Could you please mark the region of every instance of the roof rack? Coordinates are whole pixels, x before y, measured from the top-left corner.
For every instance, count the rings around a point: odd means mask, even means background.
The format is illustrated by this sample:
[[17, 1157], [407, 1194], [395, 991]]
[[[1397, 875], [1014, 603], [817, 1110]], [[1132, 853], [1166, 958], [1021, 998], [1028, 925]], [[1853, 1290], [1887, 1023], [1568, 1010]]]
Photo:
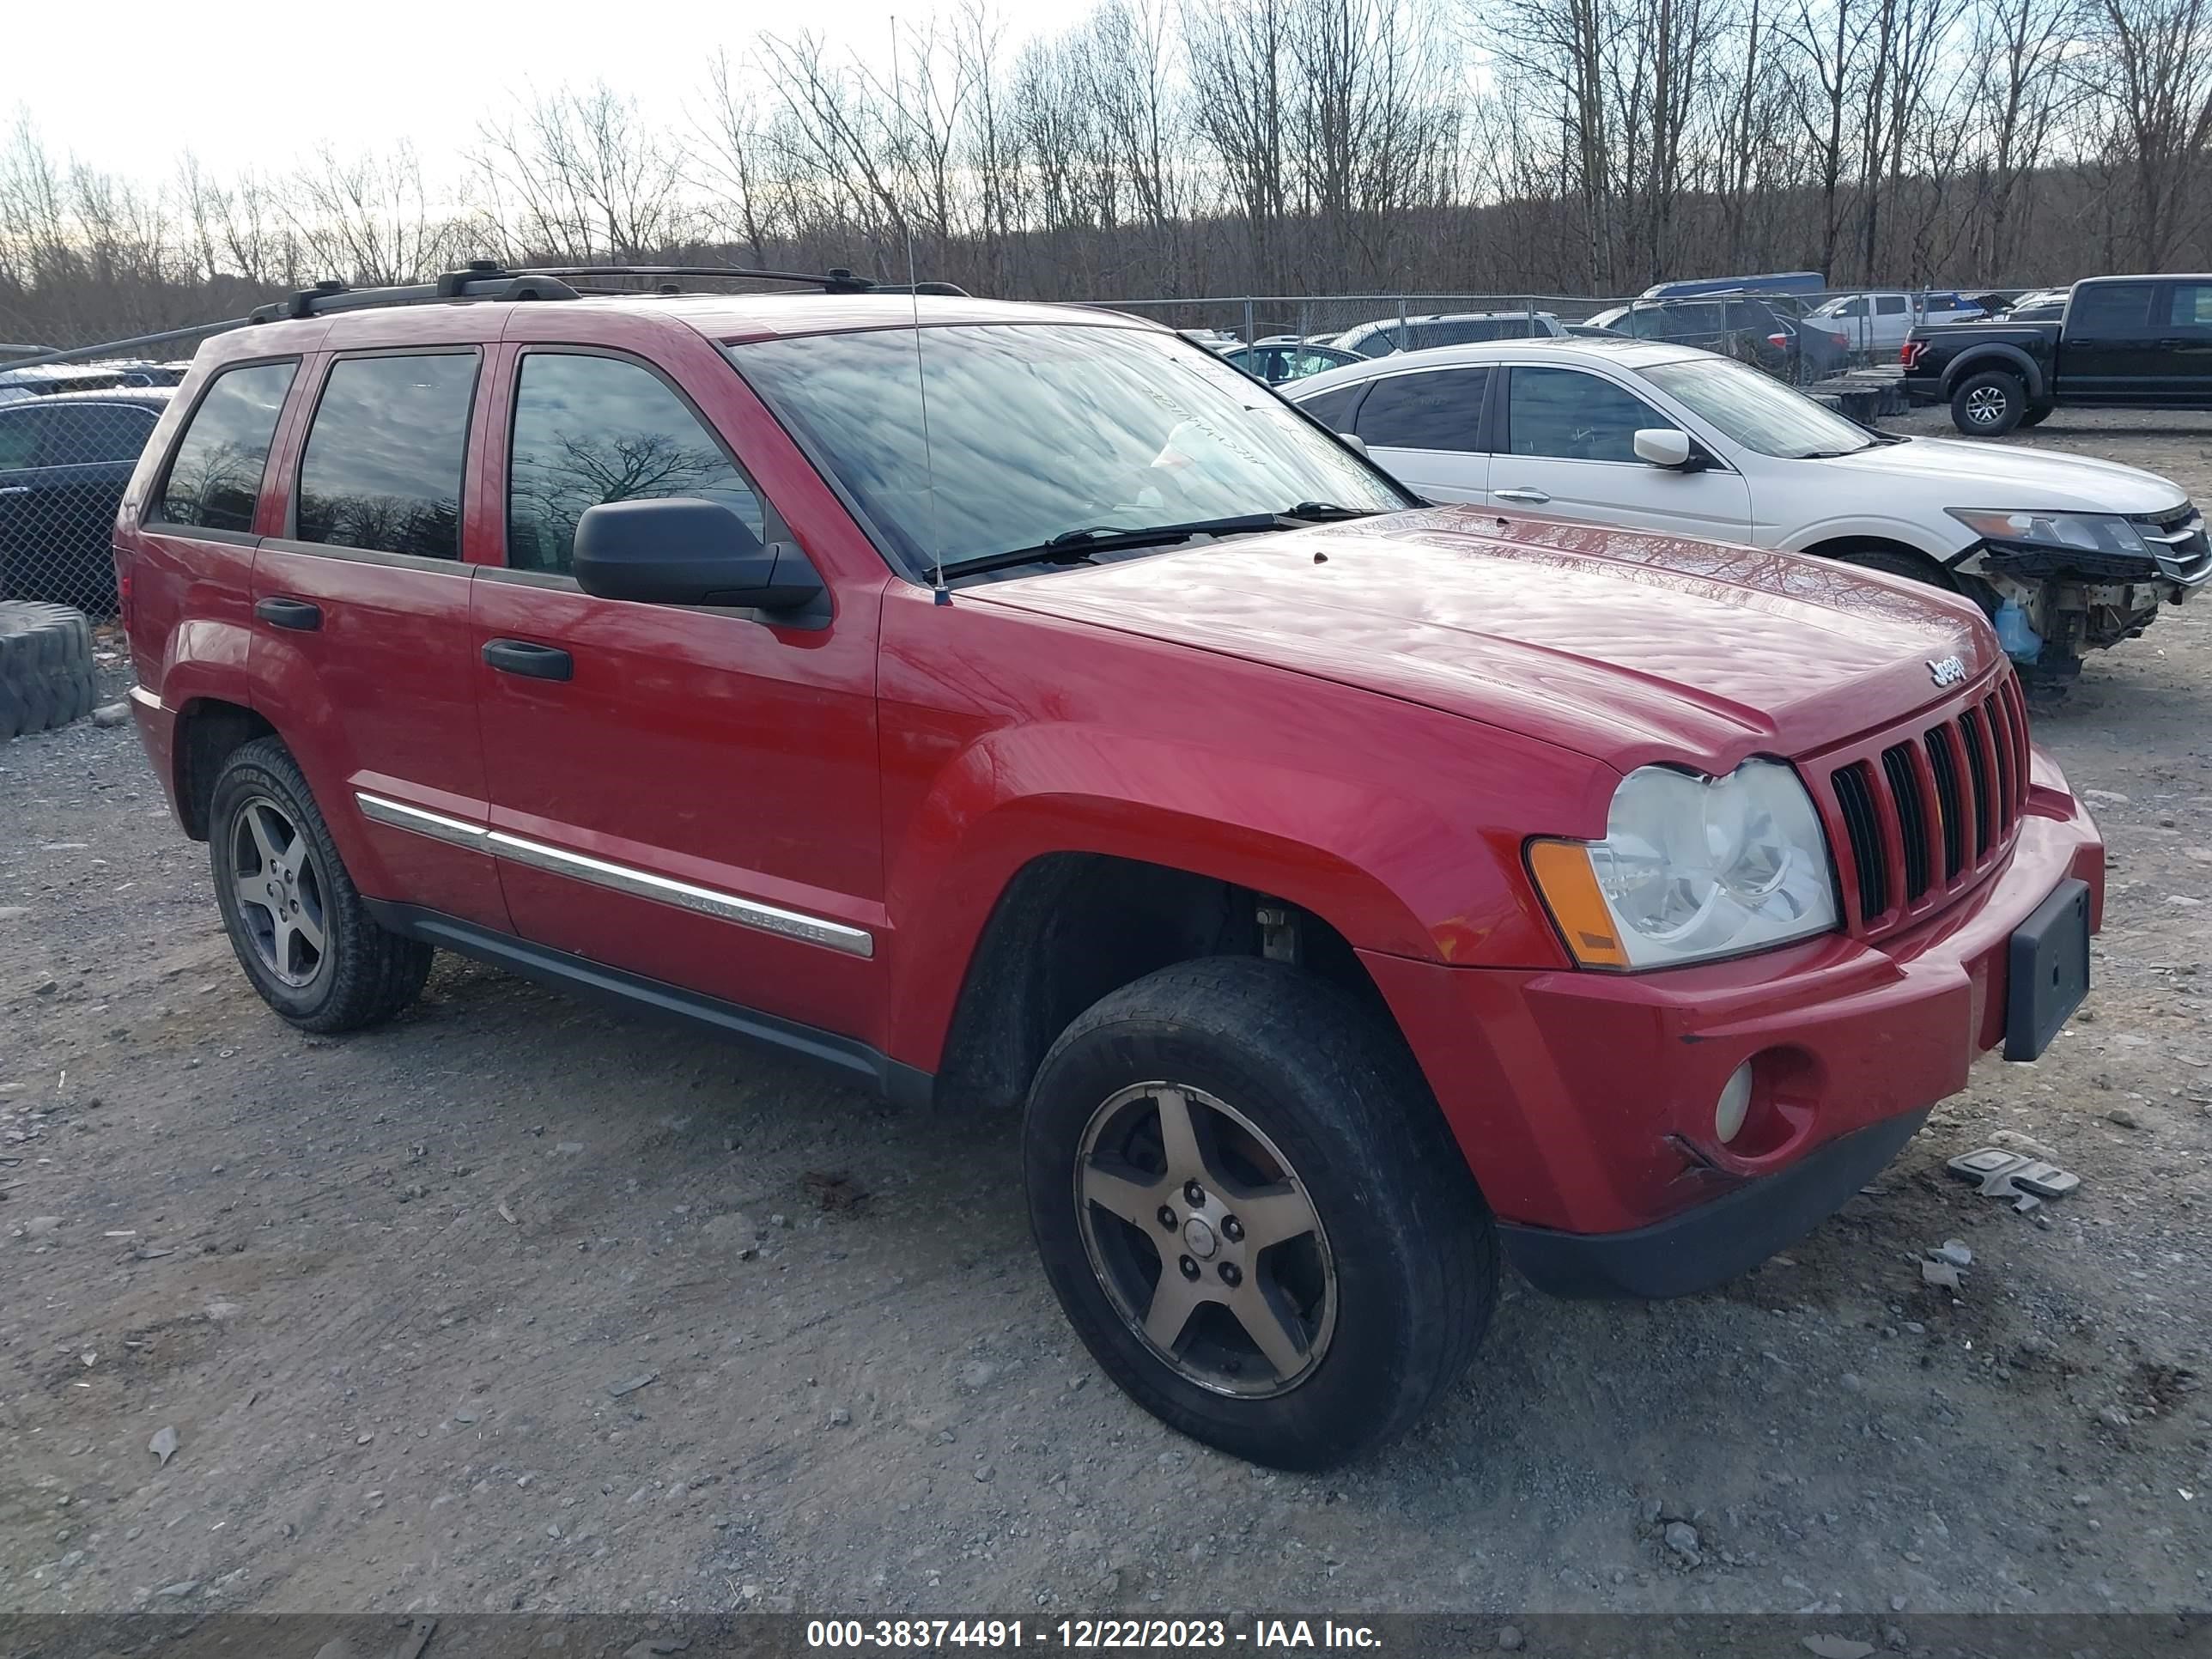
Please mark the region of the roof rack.
[[964, 289], [944, 281], [880, 285], [840, 267], [818, 275], [728, 266], [617, 264], [507, 269], [495, 261], [480, 258], [422, 284], [356, 288], [330, 280], [257, 307], [246, 316], [85, 346], [41, 351], [29, 357], [0, 359], [0, 368], [14, 369], [101, 356], [146, 346], [221, 333], [251, 325], [380, 307], [471, 301], [564, 301], [627, 290], [579, 289], [568, 280], [599, 277], [659, 278], [664, 293], [676, 292], [671, 279], [680, 278], [777, 282], [820, 289], [831, 294], [902, 294], [967, 297]]
[[613, 277], [672, 279], [676, 278], [768, 281], [819, 288], [830, 294], [905, 293], [964, 296], [964, 291], [951, 283], [933, 282], [896, 286], [879, 285], [839, 267], [820, 275], [728, 266], [618, 264], [508, 269], [492, 260], [475, 260], [461, 270], [443, 273], [429, 284], [356, 289], [338, 282], [325, 282], [254, 310], [251, 320], [260, 322], [305, 318], [361, 308], [466, 300], [522, 301], [573, 300], [584, 295], [569, 280]]

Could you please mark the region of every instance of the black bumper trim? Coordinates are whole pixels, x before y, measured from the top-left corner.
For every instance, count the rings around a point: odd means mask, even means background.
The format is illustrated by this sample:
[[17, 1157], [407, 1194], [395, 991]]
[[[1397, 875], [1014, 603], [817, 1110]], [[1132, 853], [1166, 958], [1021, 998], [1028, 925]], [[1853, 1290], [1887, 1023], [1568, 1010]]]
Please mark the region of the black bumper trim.
[[1889, 1163], [1925, 1122], [1929, 1110], [1923, 1109], [1853, 1132], [1817, 1150], [1790, 1167], [1651, 1225], [1620, 1233], [1582, 1235], [1500, 1222], [1498, 1235], [1508, 1259], [1537, 1288], [1560, 1297], [1667, 1297], [1703, 1292], [1740, 1275], [1810, 1231]]

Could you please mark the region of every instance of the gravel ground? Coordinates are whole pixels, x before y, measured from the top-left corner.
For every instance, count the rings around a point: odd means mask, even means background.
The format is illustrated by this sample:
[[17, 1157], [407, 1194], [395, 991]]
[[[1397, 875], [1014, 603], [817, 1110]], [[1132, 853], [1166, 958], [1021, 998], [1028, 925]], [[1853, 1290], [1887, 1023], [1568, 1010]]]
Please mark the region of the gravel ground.
[[[2212, 1028], [2206, 1021], [2212, 599], [2103, 655], [2039, 733], [2093, 802], [2112, 847], [2112, 894], [2088, 1009], [2037, 1066], [1985, 1062], [1888, 1173], [1802, 1245], [1723, 1292], [1656, 1306], [1565, 1304], [1513, 1285], [1465, 1385], [1409, 1440], [1352, 1468], [1317, 1479], [1260, 1472], [1174, 1437], [1105, 1383], [1069, 1334], [1030, 1256], [1010, 1120], [896, 1114], [793, 1063], [611, 1014], [447, 958], [419, 1007], [386, 1030], [337, 1042], [294, 1033], [252, 997], [219, 933], [202, 849], [173, 827], [131, 730], [79, 726], [0, 752], [0, 1608], [35, 1613], [125, 1609], [941, 1612], [1337, 1610], [1607, 1611], [2176, 1610], [2212, 1605], [2212, 1396], [2199, 1391], [2212, 1320]], [[2166, 471], [2212, 501], [2212, 422], [2058, 416], [2032, 437]], [[1941, 1163], [2005, 1131], [2033, 1138], [2083, 1178], [2076, 1194], [2031, 1217], [1970, 1192]], [[1972, 1252], [1955, 1292], [1925, 1283], [1919, 1262], [1948, 1239]]]

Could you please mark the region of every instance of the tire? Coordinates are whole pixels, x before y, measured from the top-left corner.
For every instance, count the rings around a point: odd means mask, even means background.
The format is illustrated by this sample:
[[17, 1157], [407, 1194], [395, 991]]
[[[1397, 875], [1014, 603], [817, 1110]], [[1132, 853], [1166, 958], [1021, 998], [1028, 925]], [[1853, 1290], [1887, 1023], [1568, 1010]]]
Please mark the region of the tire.
[[[1047, 1274], [1072, 1324], [1104, 1371], [1138, 1403], [1182, 1433], [1255, 1462], [1297, 1470], [1328, 1468], [1404, 1431], [1461, 1376], [1488, 1324], [1498, 1288], [1498, 1245], [1487, 1208], [1413, 1060], [1395, 1036], [1337, 990], [1283, 963], [1218, 957], [1167, 968], [1107, 996], [1067, 1027], [1039, 1068], [1024, 1115], [1024, 1176], [1033, 1234]], [[1178, 1107], [1195, 1127], [1181, 1161], [1164, 1156]], [[1161, 1319], [1159, 1344], [1142, 1334], [1146, 1317], [1188, 1309], [1188, 1317]], [[1253, 1337], [1248, 1316], [1266, 1326], [1276, 1358]]]
[[2003, 435], [2018, 426], [2027, 411], [2027, 389], [2019, 376], [2008, 371], [1991, 369], [1969, 374], [1954, 388], [1951, 401], [1952, 417], [1958, 430], [1971, 437], [1993, 437]]
[[2055, 406], [2048, 404], [2033, 405], [2022, 416], [2019, 423], [2021, 428], [2033, 428], [2039, 425], [2055, 412]]
[[36, 602], [0, 602], [0, 739], [48, 729], [69, 723], [88, 713], [96, 684], [92, 664], [90, 627], [83, 615], [65, 606]]
[[386, 931], [373, 920], [344, 867], [303, 775], [280, 740], [266, 737], [240, 746], [225, 762], [215, 782], [210, 813], [210, 866], [220, 910], [235, 955], [258, 993], [281, 1017], [306, 1031], [331, 1033], [362, 1029], [387, 1020], [416, 1000], [434, 955], [430, 946]]

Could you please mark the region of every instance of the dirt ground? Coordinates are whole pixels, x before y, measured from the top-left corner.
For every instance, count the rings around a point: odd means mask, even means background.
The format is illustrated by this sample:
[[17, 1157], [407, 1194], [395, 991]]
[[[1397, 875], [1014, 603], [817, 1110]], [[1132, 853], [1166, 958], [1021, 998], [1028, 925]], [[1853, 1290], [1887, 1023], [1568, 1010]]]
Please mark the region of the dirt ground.
[[[2179, 1610], [2212, 1605], [2212, 594], [2104, 655], [2038, 733], [2091, 799], [2112, 848], [2110, 902], [2087, 1012], [2033, 1068], [1987, 1061], [1885, 1176], [1800, 1247], [1720, 1293], [1656, 1306], [1563, 1304], [1512, 1285], [1476, 1368], [1431, 1422], [1388, 1453], [1326, 1478], [1267, 1474], [1176, 1438], [1105, 1383], [1071, 1336], [1030, 1258], [1010, 1120], [896, 1114], [795, 1063], [603, 1012], [466, 963], [443, 958], [422, 1006], [388, 1030], [337, 1042], [294, 1033], [250, 993], [220, 934], [204, 853], [172, 825], [131, 730], [82, 726], [0, 748], [0, 1608], [33, 1613], [123, 1609], [944, 1612], [1604, 1611]], [[2212, 419], [2057, 416], [2027, 440], [2150, 465], [2212, 501]], [[2037, 1218], [1975, 1194], [1941, 1165], [2002, 1130], [2045, 1143], [2082, 1186]], [[1955, 1238], [1972, 1252], [1956, 1292], [1923, 1281], [1924, 1253]]]

